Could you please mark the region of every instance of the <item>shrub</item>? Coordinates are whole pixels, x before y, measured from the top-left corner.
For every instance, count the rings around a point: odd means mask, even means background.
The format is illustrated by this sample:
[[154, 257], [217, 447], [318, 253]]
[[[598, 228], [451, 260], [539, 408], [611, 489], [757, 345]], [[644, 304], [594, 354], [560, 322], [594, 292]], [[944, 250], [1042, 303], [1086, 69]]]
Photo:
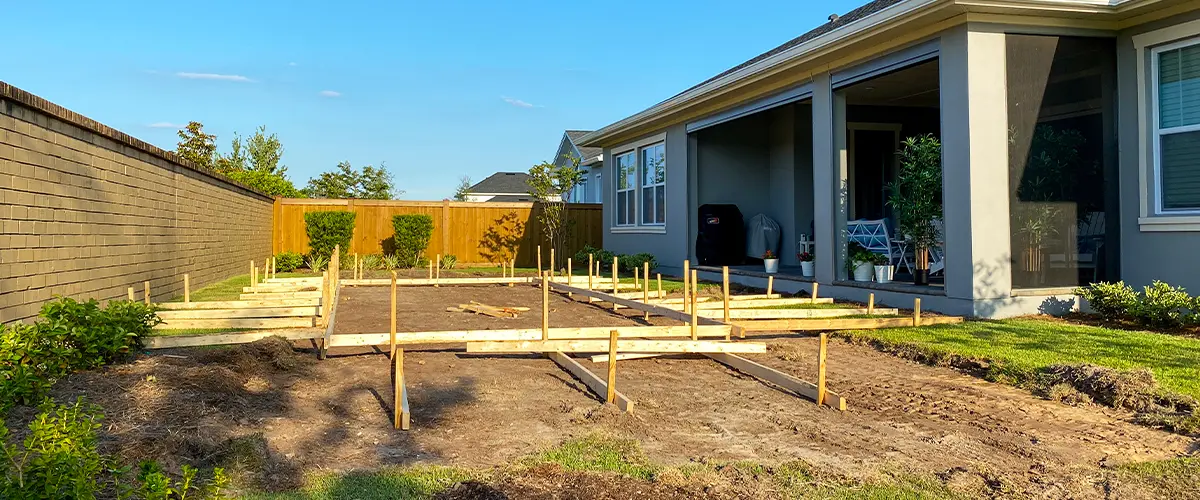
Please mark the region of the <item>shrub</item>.
[[657, 262], [653, 254], [647, 253], [641, 253], [630, 255], [621, 255], [618, 257], [619, 271], [632, 273], [634, 269], [642, 270], [644, 262], [649, 262], [651, 270], [657, 268]]
[[384, 255], [381, 260], [381, 264], [382, 268], [389, 271], [394, 270], [398, 268], [400, 263], [399, 258], [395, 255]]
[[442, 257], [442, 269], [449, 270], [454, 268], [457, 262], [457, 255], [449, 254]]
[[49, 402], [43, 404], [38, 415], [30, 422], [28, 435], [21, 444], [9, 443], [9, 431], [0, 420], [0, 443], [5, 457], [4, 476], [0, 480], [0, 497], [9, 499], [68, 498], [93, 498], [100, 487], [95, 478], [103, 471], [103, 460], [98, 450], [95, 432], [100, 426], [101, 417], [97, 407], [78, 401], [72, 405], [59, 406]]
[[323, 257], [329, 260], [336, 246], [340, 246], [344, 254], [348, 250], [355, 223], [355, 213], [347, 211], [323, 211], [305, 213], [306, 232], [309, 239], [310, 255]]
[[1115, 321], [1129, 319], [1139, 299], [1138, 293], [1122, 281], [1115, 283], [1104, 282], [1091, 284], [1085, 287], [1076, 288], [1074, 293], [1088, 301], [1091, 308], [1106, 319]]
[[276, 268], [276, 271], [285, 272], [293, 272], [304, 264], [304, 260], [303, 255], [293, 252], [281, 252], [275, 256], [276, 258], [275, 264]]
[[573, 256], [574, 262], [584, 263], [588, 262], [589, 253], [593, 256], [594, 262], [599, 262], [603, 269], [611, 270], [611, 264], [614, 253], [603, 249], [595, 248], [589, 245], [586, 245]]
[[310, 270], [316, 272], [320, 272], [324, 270], [329, 263], [329, 258], [323, 256], [317, 255], [313, 255], [308, 258], [307, 264]]
[[370, 270], [381, 269], [383, 266], [383, 261], [382, 256], [373, 254], [368, 254], [370, 255], [360, 256], [363, 260], [362, 264], [364, 270]]
[[405, 267], [414, 267], [420, 264], [419, 260], [428, 246], [433, 230], [433, 220], [431, 216], [423, 214], [394, 215], [393, 222], [396, 254], [399, 258], [401, 265]]
[[1182, 287], [1174, 287], [1159, 281], [1154, 281], [1150, 286], [1146, 286], [1141, 297], [1133, 311], [1133, 317], [1143, 324], [1159, 327], [1176, 327], [1184, 323], [1185, 319], [1192, 314], [1193, 300]]

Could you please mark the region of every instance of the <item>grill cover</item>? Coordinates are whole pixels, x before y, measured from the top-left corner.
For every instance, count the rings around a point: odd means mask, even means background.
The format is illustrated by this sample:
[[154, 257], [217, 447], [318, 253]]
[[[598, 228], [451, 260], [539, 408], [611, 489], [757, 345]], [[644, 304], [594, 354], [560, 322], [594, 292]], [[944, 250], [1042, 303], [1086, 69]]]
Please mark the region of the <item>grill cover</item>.
[[761, 259], [767, 250], [772, 251], [777, 259], [779, 257], [781, 238], [781, 229], [778, 223], [764, 214], [758, 214], [751, 219], [746, 230], [746, 256], [756, 259]]
[[735, 265], [741, 263], [745, 249], [745, 233], [742, 215], [736, 204], [706, 204], [698, 208], [698, 233], [695, 251], [700, 265]]

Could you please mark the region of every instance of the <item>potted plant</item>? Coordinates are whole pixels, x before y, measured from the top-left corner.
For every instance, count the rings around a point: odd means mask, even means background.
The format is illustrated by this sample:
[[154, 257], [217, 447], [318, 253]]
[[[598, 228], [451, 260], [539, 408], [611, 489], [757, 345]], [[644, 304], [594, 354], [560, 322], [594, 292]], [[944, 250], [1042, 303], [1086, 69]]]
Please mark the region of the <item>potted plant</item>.
[[815, 256], [810, 252], [802, 252], [797, 254], [797, 257], [800, 262], [802, 274], [802, 276], [811, 278], [815, 275], [814, 268], [814, 264]]
[[873, 270], [874, 254], [857, 242], [850, 242], [848, 245], [847, 260], [848, 270], [852, 273], [854, 281], [868, 282], [872, 280]]
[[893, 267], [891, 264], [887, 255], [876, 253], [872, 253], [872, 259], [875, 281], [878, 283], [887, 283], [891, 282], [893, 273]]
[[766, 274], [774, 274], [778, 272], [779, 261], [777, 255], [771, 250], [766, 250], [762, 256], [762, 257]]
[[931, 134], [907, 138], [899, 151], [900, 168], [895, 181], [888, 184], [887, 189], [889, 193], [887, 204], [893, 209], [896, 216], [899, 233], [908, 239], [915, 252], [914, 284], [929, 285], [929, 250], [940, 244], [941, 236], [938, 222], [943, 216], [942, 193], [942, 169], [940, 141]]

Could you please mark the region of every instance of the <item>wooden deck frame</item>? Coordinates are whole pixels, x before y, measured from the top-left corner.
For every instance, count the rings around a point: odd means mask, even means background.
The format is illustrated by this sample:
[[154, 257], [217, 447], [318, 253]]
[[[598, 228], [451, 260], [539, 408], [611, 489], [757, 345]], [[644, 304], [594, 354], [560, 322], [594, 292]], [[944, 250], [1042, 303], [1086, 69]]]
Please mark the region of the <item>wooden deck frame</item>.
[[[869, 329], [908, 327], [914, 326], [914, 319], [910, 317], [892, 317], [890, 318], [833, 318], [750, 320], [734, 320], [733, 324], [741, 327], [750, 332], [761, 331], [809, 331], [832, 330]], [[960, 323], [965, 320], [961, 317], [932, 317], [926, 316], [921, 318], [919, 326]]]
[[[602, 399], [606, 397], [608, 392], [608, 384], [600, 377], [571, 357], [561, 352], [549, 352], [545, 354], [566, 371], [572, 374], [581, 381], [594, 393]], [[614, 391], [615, 405], [622, 411], [628, 413], [634, 413], [634, 402], [619, 391]]]
[[[561, 292], [572, 292], [579, 295], [592, 298], [637, 310], [687, 323], [691, 321], [691, 315], [672, 309], [652, 304], [646, 304], [639, 301], [617, 297], [609, 293], [583, 289], [556, 283], [550, 283], [551, 289]], [[697, 322], [701, 325], [720, 325], [725, 324], [717, 320], [700, 317]]]
[[195, 301], [186, 303], [182, 302], [167, 302], [154, 304], [162, 311], [196, 310], [217, 309], [250, 309], [292, 307], [321, 307], [320, 297], [316, 299], [305, 298], [291, 299], [281, 299], [257, 301]]
[[308, 328], [310, 329], [287, 329], [265, 330], [250, 332], [237, 332], [191, 335], [141, 337], [143, 347], [147, 349], [158, 349], [237, 344], [248, 343], [274, 336], [278, 336], [290, 340], [320, 339], [324, 333], [318, 329]]
[[[471, 342], [504, 341], [534, 341], [542, 339], [542, 330], [538, 328], [523, 329], [405, 332], [397, 332], [397, 344], [433, 344], [450, 343], [461, 344]], [[681, 325], [666, 326], [618, 327], [619, 335], [624, 338], [690, 338], [690, 327]], [[549, 340], [571, 340], [606, 339], [613, 327], [568, 327], [548, 329]], [[348, 347], [390, 344], [390, 333], [369, 333], [365, 334], [344, 334], [332, 335], [329, 347]], [[733, 327], [726, 325], [706, 325], [698, 327], [698, 335], [707, 338], [722, 338], [728, 335]]]
[[[793, 376], [739, 356], [727, 353], [713, 353], [706, 356], [735, 370], [770, 383], [818, 403], [818, 386]], [[828, 406], [841, 411], [846, 411], [846, 399], [834, 392], [826, 390], [824, 394], [824, 401]]]
[[[730, 297], [730, 302], [729, 307], [732, 309], [746, 309], [772, 307], [794, 305], [804, 305], [813, 303], [807, 298], [746, 299], [737, 300], [736, 295]], [[720, 310], [723, 306], [722, 302], [710, 301], [703, 301], [697, 307], [702, 310], [709, 309], [715, 309]], [[833, 298], [824, 298], [817, 301], [817, 303], [828, 304], [833, 304]], [[675, 302], [670, 304], [682, 307], [681, 303]], [[652, 304], [654, 299], [651, 299]]]
[[291, 306], [221, 309], [202, 309], [198, 308], [188, 309], [164, 310], [158, 311], [158, 316], [165, 321], [188, 319], [220, 319], [253, 318], [307, 317], [319, 315], [318, 306], [310, 305], [306, 306]]
[[262, 329], [291, 328], [306, 328], [315, 326], [315, 317], [308, 317], [225, 318], [195, 319], [174, 319], [165, 321], [154, 328], [156, 330], [189, 329], [197, 328], [212, 329], [235, 328]]
[[[742, 308], [732, 309], [727, 312], [731, 320], [748, 319], [797, 319], [828, 318], [868, 314], [868, 309], [864, 308], [849, 308], [795, 309], [750, 309]], [[703, 317], [717, 318], [721, 317], [726, 313], [720, 309], [705, 309], [697, 307], [699, 315]], [[894, 315], [898, 313], [897, 309], [892, 308], [888, 309], [876, 308], [873, 314], [884, 315]]]
[[[616, 350], [621, 353], [766, 353], [766, 344], [754, 342], [732, 342], [705, 340], [692, 340], [617, 340]], [[605, 340], [587, 340], [503, 341], [467, 342], [468, 353], [579, 352], [595, 353], [609, 352], [609, 342]]]

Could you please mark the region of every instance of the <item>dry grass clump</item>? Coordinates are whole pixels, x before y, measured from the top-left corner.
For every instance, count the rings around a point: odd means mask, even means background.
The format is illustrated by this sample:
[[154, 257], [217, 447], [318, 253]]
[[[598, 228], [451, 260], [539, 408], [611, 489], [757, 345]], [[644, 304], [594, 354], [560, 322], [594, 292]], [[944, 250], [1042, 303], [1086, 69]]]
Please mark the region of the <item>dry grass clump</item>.
[[1041, 392], [1048, 398], [1072, 404], [1084, 404], [1090, 401], [1113, 407], [1131, 410], [1138, 413], [1136, 420], [1140, 423], [1184, 434], [1194, 434], [1200, 432], [1200, 403], [1188, 396], [1165, 391], [1158, 384], [1152, 372], [1147, 369], [1121, 370], [1086, 364], [1064, 365], [1051, 365], [1042, 373]]

